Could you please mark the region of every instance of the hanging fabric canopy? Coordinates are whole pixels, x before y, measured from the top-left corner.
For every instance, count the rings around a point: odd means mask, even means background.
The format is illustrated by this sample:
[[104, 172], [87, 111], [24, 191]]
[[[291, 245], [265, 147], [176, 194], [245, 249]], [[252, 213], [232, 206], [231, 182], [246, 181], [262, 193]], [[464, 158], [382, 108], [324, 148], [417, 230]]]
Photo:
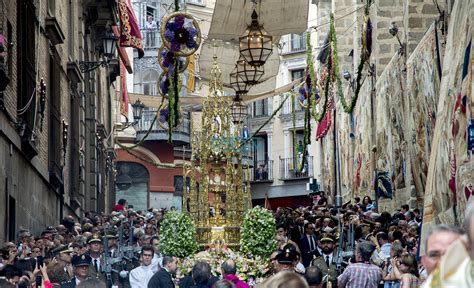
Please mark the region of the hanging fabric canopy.
[[[214, 53], [219, 58], [219, 66], [221, 70], [225, 90], [229, 92], [233, 92], [230, 85], [230, 74], [233, 70], [239, 57], [238, 42], [227, 42], [219, 40], [206, 40], [202, 46], [199, 60], [200, 76], [202, 80], [207, 82], [211, 71]], [[259, 84], [254, 86], [250, 89], [249, 94], [261, 93], [275, 88], [276, 82], [276, 77], [279, 67], [279, 58], [277, 46], [274, 46], [273, 53], [267, 61], [264, 67], [265, 72]]]
[[[235, 64], [239, 58], [239, 39], [245, 32], [251, 21], [251, 15], [254, 8], [252, 1], [244, 0], [218, 0], [215, 5], [209, 32], [206, 41], [203, 42], [199, 63], [201, 80], [207, 80], [212, 64], [213, 55], [216, 53], [222, 73], [222, 79], [226, 88], [231, 91], [230, 86], [229, 75], [235, 67]], [[282, 35], [291, 34], [300, 34], [307, 30], [309, 2], [308, 0], [296, 0], [292, 1], [282, 0], [258, 0], [255, 8], [258, 15], [258, 20], [260, 24], [264, 26], [264, 30], [273, 37], [273, 53], [266, 62], [264, 66], [265, 73], [259, 84], [255, 85], [250, 89], [249, 94], [260, 94], [275, 88], [276, 82], [276, 77], [279, 67], [279, 58], [277, 45]]]
[[[280, 37], [284, 35], [293, 33], [300, 34], [307, 30], [309, 2], [308, 0], [296, 0], [292, 1], [284, 0], [258, 0], [256, 7], [256, 11], [259, 17], [259, 23], [263, 25], [268, 34], [274, 37]], [[238, 42], [239, 37], [243, 35], [247, 27], [251, 20], [251, 16], [253, 9], [253, 5], [252, 1], [244, 0], [220, 0], [216, 2], [208, 36], [208, 39], [219, 39], [225, 41], [234, 41]]]
[[[302, 80], [298, 79], [283, 86], [261, 93], [257, 94], [247, 95], [241, 97], [245, 104], [249, 104], [255, 101], [264, 99], [284, 93], [289, 91]], [[153, 108], [159, 108], [162, 101], [162, 96], [154, 96], [141, 94], [129, 93], [129, 99], [130, 103], [134, 103], [135, 101], [140, 100], [146, 107]], [[201, 96], [185, 96], [180, 98], [180, 105], [187, 111], [196, 110], [200, 110], [202, 104], [206, 98]], [[229, 95], [230, 98], [234, 97], [234, 95]]]

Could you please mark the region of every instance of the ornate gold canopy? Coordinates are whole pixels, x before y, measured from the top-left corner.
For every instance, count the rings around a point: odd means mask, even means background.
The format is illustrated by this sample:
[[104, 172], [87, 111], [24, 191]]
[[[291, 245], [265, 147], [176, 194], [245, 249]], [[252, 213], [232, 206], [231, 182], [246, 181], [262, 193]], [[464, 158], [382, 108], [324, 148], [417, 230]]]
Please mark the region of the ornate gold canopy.
[[251, 200], [249, 183], [244, 183], [244, 175], [247, 171], [242, 163], [242, 154], [247, 146], [242, 144], [240, 123], [235, 125], [232, 121], [230, 97], [223, 97], [221, 74], [217, 61], [217, 56], [214, 56], [214, 62], [210, 78], [210, 92], [203, 105], [201, 131], [194, 131], [191, 142], [192, 148], [191, 164], [185, 167], [185, 174], [190, 177], [190, 188], [183, 197], [183, 209], [188, 212], [195, 221], [197, 229], [198, 242], [203, 246], [210, 245], [215, 242], [224, 243], [229, 246], [238, 246], [240, 238], [240, 229], [244, 210], [250, 206]]

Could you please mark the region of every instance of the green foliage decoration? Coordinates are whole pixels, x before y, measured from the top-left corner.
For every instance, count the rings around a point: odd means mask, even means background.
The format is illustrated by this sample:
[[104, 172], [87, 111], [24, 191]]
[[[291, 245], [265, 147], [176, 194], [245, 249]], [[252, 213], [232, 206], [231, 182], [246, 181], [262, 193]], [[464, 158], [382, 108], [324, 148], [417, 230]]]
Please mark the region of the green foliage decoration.
[[196, 239], [196, 233], [195, 224], [187, 214], [174, 211], [171, 211], [166, 213], [161, 225], [160, 232], [160, 249], [164, 255], [170, 255], [182, 258], [189, 256], [196, 252], [198, 249], [198, 245]]
[[257, 206], [248, 211], [244, 216], [243, 223], [241, 230], [241, 239], [240, 243], [241, 247], [241, 252], [246, 255], [250, 255], [254, 257], [267, 257], [277, 248], [275, 237], [276, 224], [274, 216], [267, 209]]

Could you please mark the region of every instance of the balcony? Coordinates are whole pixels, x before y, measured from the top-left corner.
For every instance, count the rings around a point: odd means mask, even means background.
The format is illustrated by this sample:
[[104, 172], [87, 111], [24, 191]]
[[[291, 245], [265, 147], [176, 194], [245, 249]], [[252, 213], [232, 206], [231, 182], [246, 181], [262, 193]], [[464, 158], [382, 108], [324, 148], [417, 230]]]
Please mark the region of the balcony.
[[151, 28], [143, 28], [142, 27], [141, 32], [143, 38], [144, 48], [147, 49], [151, 49], [158, 48], [162, 45], [161, 41], [160, 30], [157, 28], [149, 29]]
[[[145, 140], [168, 141], [168, 130], [159, 123], [158, 119], [153, 123], [153, 120], [157, 112], [158, 111], [152, 110], [143, 111], [142, 117], [136, 126], [136, 140], [139, 141], [143, 139], [152, 125], [150, 133]], [[189, 113], [182, 113], [179, 126], [175, 128], [172, 134], [172, 144], [176, 146], [180, 146], [185, 145], [190, 143], [190, 134], [191, 126]]]
[[[313, 161], [313, 156], [305, 156], [307, 157], [287, 158], [280, 158], [280, 179], [285, 181], [290, 180], [306, 179], [314, 176]], [[301, 170], [298, 169], [303, 159], [304, 159], [303, 166]]]
[[259, 183], [272, 182], [273, 180], [273, 160], [269, 160], [265, 161], [254, 161], [253, 166], [250, 170], [250, 182], [255, 183]]
[[281, 54], [284, 55], [299, 53], [305, 52], [306, 50], [306, 38], [305, 33], [304, 33], [300, 35], [298, 34], [292, 34], [288, 37], [291, 38], [287, 41], [282, 42], [282, 50]]

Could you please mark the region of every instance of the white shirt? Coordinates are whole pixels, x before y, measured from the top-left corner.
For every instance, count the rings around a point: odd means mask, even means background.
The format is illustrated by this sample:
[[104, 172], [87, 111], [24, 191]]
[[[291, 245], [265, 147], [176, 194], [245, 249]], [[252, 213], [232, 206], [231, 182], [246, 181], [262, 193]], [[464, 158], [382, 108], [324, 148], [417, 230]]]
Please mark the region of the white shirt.
[[129, 281], [132, 288], [147, 288], [149, 280], [150, 280], [156, 271], [153, 271], [152, 266], [153, 265], [149, 265], [147, 266], [140, 266], [130, 271], [129, 277]]
[[333, 263], [332, 262], [333, 257], [333, 253], [327, 254], [322, 253], [322, 256], [325, 262], [326, 262], [326, 257], [329, 257], [329, 264]]
[[[95, 272], [98, 272], [98, 274], [101, 270], [101, 259], [100, 257], [96, 258], [92, 258], [92, 257], [91, 255], [92, 261], [93, 262], [91, 262], [93, 266], [99, 269]], [[97, 260], [97, 267], [96, 267], [96, 263], [95, 260]]]
[[157, 272], [160, 267], [162, 267], [163, 256], [162, 258], [162, 256], [155, 253], [152, 259], [151, 265], [154, 272]]

